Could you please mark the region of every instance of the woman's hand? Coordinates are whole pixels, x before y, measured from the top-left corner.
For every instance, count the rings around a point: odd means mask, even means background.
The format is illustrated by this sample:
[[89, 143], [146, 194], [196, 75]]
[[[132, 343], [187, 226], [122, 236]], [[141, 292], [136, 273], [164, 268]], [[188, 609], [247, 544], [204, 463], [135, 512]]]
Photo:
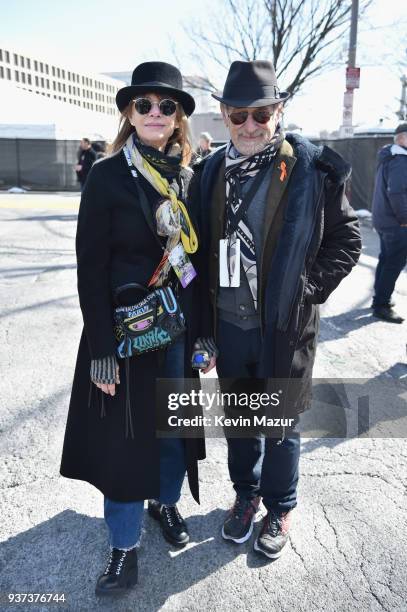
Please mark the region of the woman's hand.
[[105, 393], [109, 395], [114, 396], [116, 391], [115, 390], [115, 384], [109, 384], [99, 383], [95, 383], [97, 387], [103, 391]]
[[206, 368], [201, 371], [205, 374], [206, 374], [212, 370], [216, 365], [216, 356], [212, 356], [210, 359], [210, 363], [209, 364]]
[[119, 370], [119, 366], [116, 362], [115, 367], [115, 383], [111, 383], [111, 384], [108, 383], [98, 382], [95, 380], [93, 380], [94, 383], [100, 390], [108, 395], [114, 396], [116, 392], [116, 384], [120, 384]]

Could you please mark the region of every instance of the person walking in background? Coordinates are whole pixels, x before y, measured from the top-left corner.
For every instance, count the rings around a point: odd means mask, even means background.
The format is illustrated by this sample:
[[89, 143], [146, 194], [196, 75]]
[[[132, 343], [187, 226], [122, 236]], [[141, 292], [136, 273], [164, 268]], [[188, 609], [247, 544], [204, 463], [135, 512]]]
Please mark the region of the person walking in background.
[[[104, 494], [104, 517], [108, 528], [111, 551], [105, 571], [98, 577], [96, 595], [119, 595], [137, 582], [137, 547], [141, 534], [144, 500], [149, 499], [148, 511], [160, 524], [164, 537], [175, 546], [184, 547], [189, 540], [188, 528], [177, 507], [186, 473], [192, 494], [199, 502], [198, 461], [206, 456], [203, 439], [156, 438], [155, 421], [156, 378], [175, 378], [192, 377], [191, 358], [193, 345], [198, 336], [201, 301], [198, 284], [194, 278], [193, 262], [198, 246], [197, 232], [185, 201], [187, 187], [192, 174], [189, 164], [192, 151], [188, 119], [195, 109], [194, 99], [183, 88], [181, 72], [174, 66], [163, 62], [144, 62], [134, 69], [131, 85], [117, 91], [116, 102], [122, 117], [120, 130], [112, 146], [113, 154], [95, 163], [85, 184], [81, 199], [76, 240], [79, 299], [84, 322], [73, 383], [60, 472], [64, 477], [88, 481]], [[139, 302], [150, 291], [160, 287], [167, 297], [173, 291], [184, 315], [186, 329], [171, 343], [152, 351], [117, 360], [117, 341], [113, 329], [113, 311], [118, 287], [127, 293], [126, 307]], [[187, 259], [186, 252], [190, 255], [188, 275], [177, 276], [176, 264]], [[139, 329], [149, 331], [153, 317], [139, 322]], [[129, 284], [142, 285], [143, 293], [135, 297]], [[146, 312], [142, 302], [140, 312]]]
[[197, 151], [198, 157], [199, 155], [202, 159], [203, 158], [210, 154], [213, 150], [211, 145], [213, 140], [212, 136], [207, 132], [202, 132], [200, 136], [199, 142], [199, 146]]
[[[351, 168], [340, 156], [327, 147], [319, 148], [301, 136], [285, 133], [281, 127], [282, 107], [289, 94], [279, 90], [273, 65], [269, 61], [235, 62], [231, 65], [222, 96], [214, 96], [221, 104], [222, 115], [230, 134], [230, 141], [197, 164], [189, 195], [190, 201], [198, 203], [201, 221], [202, 265], [210, 311], [205, 314], [207, 329], [201, 331], [204, 336], [214, 336], [218, 350], [217, 368], [221, 389], [233, 379], [239, 389], [267, 390], [270, 379], [282, 381], [282, 401], [276, 416], [284, 418], [278, 437], [269, 430], [265, 441], [259, 432], [227, 436], [229, 473], [236, 495], [235, 502], [223, 521], [222, 536], [240, 545], [250, 538], [261, 498], [267, 510], [260, 533], [255, 540], [254, 549], [269, 558], [278, 558], [288, 539], [292, 510], [297, 504], [297, 487], [299, 475], [300, 438], [296, 425], [299, 413], [310, 406], [312, 373], [319, 327], [319, 304], [323, 303], [357, 262], [361, 248], [358, 220], [345, 195], [345, 183]], [[289, 410], [293, 416], [293, 428], [287, 429], [283, 424]], [[291, 394], [289, 403], [285, 401], [286, 392]]]
[[88, 175], [91, 168], [93, 164], [97, 159], [97, 155], [92, 146], [91, 141], [87, 138], [82, 138], [80, 143], [80, 147], [78, 153], [78, 162], [75, 169], [77, 176], [78, 182], [80, 183], [81, 191], [82, 191]]
[[396, 129], [394, 135], [394, 144], [383, 147], [379, 152], [372, 208], [372, 215], [373, 225], [378, 233], [380, 240], [380, 252], [375, 276], [373, 304], [373, 316], [392, 323], [402, 323], [404, 319], [395, 312], [391, 298], [397, 280], [407, 261], [407, 123], [402, 123]]

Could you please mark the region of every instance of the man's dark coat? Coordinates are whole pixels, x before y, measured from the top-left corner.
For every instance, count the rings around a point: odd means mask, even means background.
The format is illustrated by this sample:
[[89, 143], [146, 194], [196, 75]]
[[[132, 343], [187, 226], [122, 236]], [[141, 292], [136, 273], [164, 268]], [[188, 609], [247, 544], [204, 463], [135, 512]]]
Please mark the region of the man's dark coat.
[[[289, 405], [284, 404], [285, 415], [290, 407], [297, 414], [309, 406], [311, 395], [311, 379], [319, 327], [319, 304], [323, 303], [357, 262], [361, 249], [361, 240], [357, 218], [345, 195], [345, 183], [350, 174], [350, 166], [337, 154], [327, 147], [319, 148], [300, 136], [288, 134], [275, 158], [265, 212], [264, 240], [259, 267], [259, 306], [262, 322], [262, 353], [259, 357], [261, 375], [266, 378], [283, 379], [299, 379], [300, 384], [286, 386], [286, 397], [290, 397]], [[218, 285], [219, 239], [223, 237], [225, 212], [224, 149], [220, 148], [201, 162], [197, 168], [190, 190], [190, 199], [199, 207], [202, 243], [207, 249], [200, 252], [201, 260], [200, 267], [202, 276], [206, 273], [205, 282], [211, 307], [206, 314], [205, 335], [216, 335], [216, 304]]]

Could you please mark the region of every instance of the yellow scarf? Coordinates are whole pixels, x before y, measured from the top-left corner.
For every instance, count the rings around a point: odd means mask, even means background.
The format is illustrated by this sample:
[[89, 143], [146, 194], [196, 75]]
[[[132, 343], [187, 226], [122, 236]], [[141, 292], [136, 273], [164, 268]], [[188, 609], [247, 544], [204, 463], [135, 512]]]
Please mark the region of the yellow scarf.
[[[144, 175], [153, 185], [161, 195], [170, 199], [173, 211], [176, 215], [180, 210], [180, 223], [181, 229], [180, 234], [182, 245], [187, 253], [192, 254], [196, 252], [198, 248], [198, 239], [194, 228], [185, 205], [178, 197], [166, 178], [161, 176], [161, 174], [144, 158], [142, 158], [142, 164], [146, 172], [149, 176]], [[150, 176], [152, 180], [148, 177]]]

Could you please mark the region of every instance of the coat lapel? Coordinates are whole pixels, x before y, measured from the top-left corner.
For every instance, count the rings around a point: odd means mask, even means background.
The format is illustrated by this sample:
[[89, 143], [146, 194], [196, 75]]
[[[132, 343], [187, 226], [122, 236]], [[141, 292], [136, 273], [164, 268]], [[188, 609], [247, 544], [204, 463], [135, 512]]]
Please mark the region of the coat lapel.
[[293, 155], [293, 150], [290, 144], [285, 140], [280, 148], [275, 160], [267, 195], [264, 222], [264, 234], [261, 259], [262, 262], [264, 252], [270, 229], [274, 219], [275, 215], [283, 196], [289, 181], [290, 176], [297, 158]]
[[211, 201], [211, 217], [212, 239], [216, 249], [219, 241], [223, 236], [225, 216], [226, 197], [225, 178], [225, 160], [223, 160], [218, 169], [216, 183], [213, 191], [213, 195]]

